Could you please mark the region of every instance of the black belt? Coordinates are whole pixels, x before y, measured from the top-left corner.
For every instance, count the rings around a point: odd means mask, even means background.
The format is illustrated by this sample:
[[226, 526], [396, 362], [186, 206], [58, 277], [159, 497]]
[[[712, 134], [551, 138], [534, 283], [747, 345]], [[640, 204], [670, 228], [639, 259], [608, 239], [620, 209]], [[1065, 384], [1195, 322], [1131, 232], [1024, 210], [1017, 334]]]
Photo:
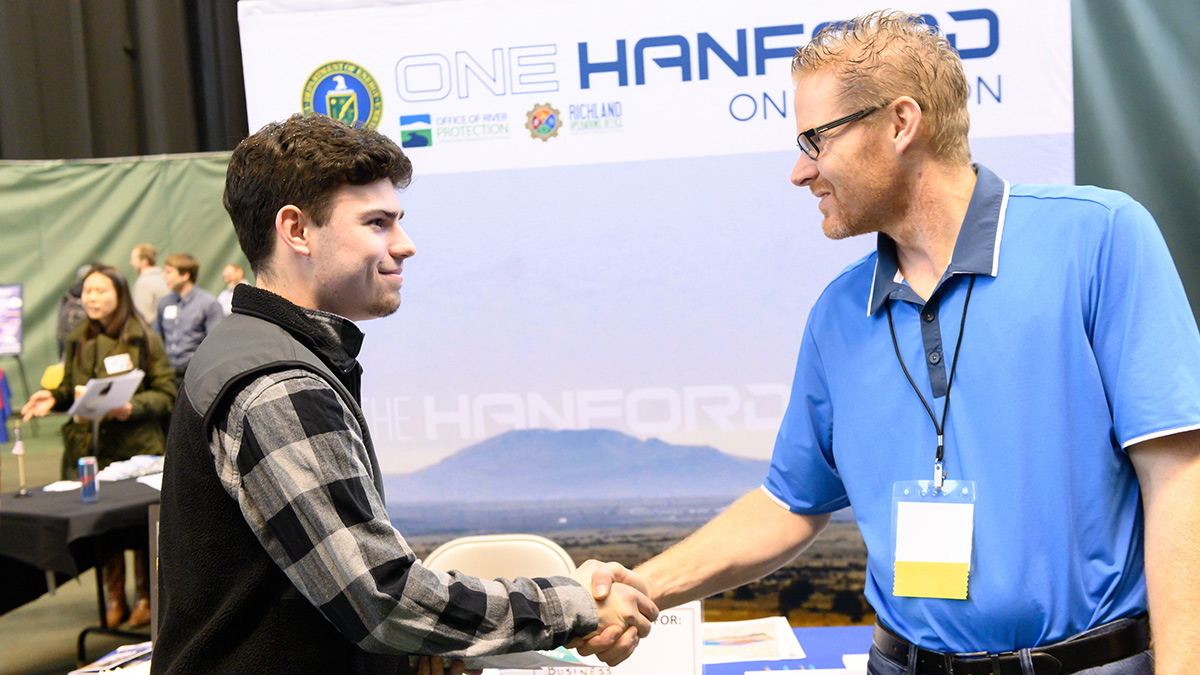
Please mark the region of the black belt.
[[[1131, 657], [1149, 649], [1150, 631], [1148, 616], [1144, 613], [1135, 617], [1114, 622], [1110, 630], [1103, 627], [1066, 641], [1031, 649], [1031, 658], [1036, 675], [1064, 675], [1103, 665]], [[916, 674], [921, 675], [1022, 675], [1019, 652], [1014, 651], [999, 653], [948, 654], [916, 647], [876, 622], [872, 641], [877, 649], [893, 660], [907, 665], [910, 648], [917, 648]]]

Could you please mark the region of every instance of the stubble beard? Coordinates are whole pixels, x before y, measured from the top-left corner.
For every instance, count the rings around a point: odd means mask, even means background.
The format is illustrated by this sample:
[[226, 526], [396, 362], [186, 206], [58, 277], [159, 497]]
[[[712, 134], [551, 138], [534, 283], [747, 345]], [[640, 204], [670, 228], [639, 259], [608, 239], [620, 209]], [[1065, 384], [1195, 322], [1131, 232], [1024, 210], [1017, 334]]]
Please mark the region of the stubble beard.
[[376, 298], [374, 302], [367, 308], [370, 315], [375, 318], [381, 318], [392, 315], [398, 311], [401, 303], [400, 293], [397, 291], [394, 293], [386, 293]]
[[376, 287], [372, 289], [357, 289], [351, 298], [347, 289], [340, 289], [338, 293], [321, 295], [316, 299], [315, 309], [338, 315], [353, 321], [360, 321], [386, 317], [396, 312], [401, 304], [399, 289], [393, 290]]
[[829, 239], [838, 240], [873, 232], [886, 232], [906, 217], [911, 207], [912, 197], [912, 180], [896, 167], [884, 166], [879, 152], [873, 157], [864, 154], [858, 163], [856, 186], [849, 188], [843, 188], [834, 207], [841, 210], [823, 218], [822, 231]]
[[848, 222], [843, 218], [834, 218], [827, 215], [822, 222], [822, 230], [825, 236], [832, 240], [840, 240], [852, 237], [864, 232], [855, 228], [855, 223]]

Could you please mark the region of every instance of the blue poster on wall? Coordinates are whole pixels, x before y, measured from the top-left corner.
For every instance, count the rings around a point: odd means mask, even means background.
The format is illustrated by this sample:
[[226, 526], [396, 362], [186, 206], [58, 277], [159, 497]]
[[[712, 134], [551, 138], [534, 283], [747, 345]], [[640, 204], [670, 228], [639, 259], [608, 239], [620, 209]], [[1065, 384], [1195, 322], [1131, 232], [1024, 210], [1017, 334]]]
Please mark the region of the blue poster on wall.
[[23, 311], [22, 286], [18, 285], [0, 285], [0, 355], [5, 356], [20, 355], [22, 351]]

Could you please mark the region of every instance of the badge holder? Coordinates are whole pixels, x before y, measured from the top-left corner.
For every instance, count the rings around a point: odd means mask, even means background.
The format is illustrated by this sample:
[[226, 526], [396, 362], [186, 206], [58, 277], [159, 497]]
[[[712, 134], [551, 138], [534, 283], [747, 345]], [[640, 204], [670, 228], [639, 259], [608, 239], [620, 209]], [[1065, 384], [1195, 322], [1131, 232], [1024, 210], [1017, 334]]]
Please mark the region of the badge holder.
[[935, 481], [898, 481], [893, 488], [892, 512], [894, 596], [954, 599], [963, 600], [967, 598], [972, 553], [974, 508], [976, 495], [975, 481], [942, 480], [940, 474]]

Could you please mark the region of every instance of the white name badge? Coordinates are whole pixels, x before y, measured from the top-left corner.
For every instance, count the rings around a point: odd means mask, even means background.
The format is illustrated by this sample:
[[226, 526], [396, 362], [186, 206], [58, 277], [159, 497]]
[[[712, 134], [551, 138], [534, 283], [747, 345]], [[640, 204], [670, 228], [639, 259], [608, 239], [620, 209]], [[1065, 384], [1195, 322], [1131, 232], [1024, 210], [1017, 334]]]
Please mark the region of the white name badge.
[[178, 305], [174, 305], [172, 304], [165, 307], [163, 311], [163, 318], [167, 320], [173, 320], [177, 318], [178, 312]]
[[967, 599], [973, 539], [973, 520], [976, 488], [974, 481], [946, 481], [939, 490], [932, 481], [902, 481], [895, 484], [893, 492], [892, 519], [894, 538], [894, 573], [893, 596], [953, 599]]
[[130, 355], [126, 354], [118, 354], [104, 358], [104, 365], [107, 373], [111, 375], [122, 373], [133, 369], [133, 365]]

